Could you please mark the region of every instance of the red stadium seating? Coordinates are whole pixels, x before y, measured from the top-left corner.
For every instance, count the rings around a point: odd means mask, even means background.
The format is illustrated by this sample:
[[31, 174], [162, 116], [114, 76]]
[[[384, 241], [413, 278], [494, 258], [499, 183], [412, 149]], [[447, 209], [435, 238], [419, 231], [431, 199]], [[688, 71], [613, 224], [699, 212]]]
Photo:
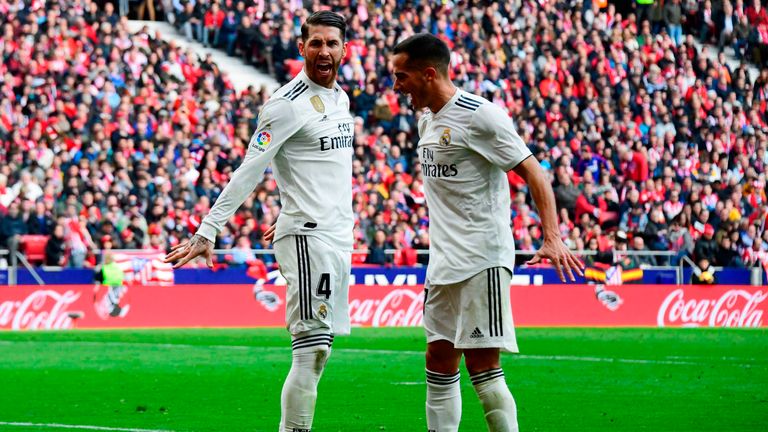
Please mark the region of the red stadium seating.
[[22, 235], [20, 238], [20, 249], [30, 263], [44, 263], [45, 259], [45, 249], [49, 236], [45, 235]]

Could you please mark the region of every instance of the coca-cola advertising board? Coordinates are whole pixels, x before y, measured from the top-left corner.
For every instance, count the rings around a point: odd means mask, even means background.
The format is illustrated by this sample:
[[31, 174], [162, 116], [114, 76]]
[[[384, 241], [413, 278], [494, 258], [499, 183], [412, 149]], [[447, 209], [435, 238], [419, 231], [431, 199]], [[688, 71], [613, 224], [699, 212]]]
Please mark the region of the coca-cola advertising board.
[[[283, 326], [285, 313], [285, 286], [213, 285], [136, 286], [118, 289], [84, 285], [59, 285], [55, 286], [25, 286], [0, 288], [0, 330], [25, 330], [166, 327], [244, 327]], [[588, 285], [545, 285], [541, 286], [512, 286], [511, 293], [514, 320], [517, 326], [591, 326], [766, 327], [765, 316], [768, 309], [768, 289], [761, 287], [729, 286], [682, 286], [634, 285], [600, 288]], [[399, 286], [371, 286], [355, 285], [350, 288], [350, 316], [354, 326], [418, 326], [422, 324], [423, 287], [417, 285]]]

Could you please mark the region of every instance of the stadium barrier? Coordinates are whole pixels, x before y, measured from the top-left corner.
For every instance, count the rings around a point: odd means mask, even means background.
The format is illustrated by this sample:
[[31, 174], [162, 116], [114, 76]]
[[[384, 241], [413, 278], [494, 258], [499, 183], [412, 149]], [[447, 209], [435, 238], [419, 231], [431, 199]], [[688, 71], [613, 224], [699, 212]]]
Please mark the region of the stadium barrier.
[[[368, 285], [380, 285], [423, 284], [426, 271], [426, 267], [405, 267], [361, 266], [352, 268], [351, 279], [354, 283]], [[249, 284], [254, 282], [254, 278], [248, 274], [247, 269], [243, 267], [231, 267], [224, 269], [210, 270], [206, 268], [181, 268], [173, 271], [173, 279], [175, 284]], [[93, 269], [43, 267], [38, 269], [33, 273], [26, 269], [19, 268], [16, 275], [19, 285], [30, 285], [35, 284], [48, 285], [85, 284], [93, 283]], [[768, 280], [762, 269], [737, 268], [721, 268], [715, 274], [717, 283], [727, 285], [767, 285]], [[657, 267], [644, 269], [641, 283], [648, 284], [664, 284], [689, 283], [693, 272], [692, 268]], [[516, 267], [513, 283], [517, 285], [544, 285], [561, 283], [554, 269], [546, 267]], [[7, 270], [0, 269], [0, 289], [5, 285], [10, 285]], [[269, 283], [279, 283], [280, 278], [277, 271], [273, 271], [268, 274]], [[753, 283], [753, 270], [757, 270], [758, 282]], [[577, 283], [583, 283], [584, 279], [578, 277]]]
[[[281, 284], [278, 270], [269, 271], [263, 264], [260, 270], [256, 264], [233, 264], [230, 256], [233, 251], [217, 250], [218, 258], [213, 270], [206, 269], [201, 262], [173, 270], [171, 265], [163, 262], [165, 252], [148, 250], [113, 250], [114, 261], [123, 267], [128, 280], [140, 279], [144, 284], [244, 284], [253, 283], [256, 278], [263, 278], [268, 283]], [[19, 251], [0, 251], [0, 285], [14, 285], [89, 284], [94, 280], [93, 270], [88, 268], [32, 267]], [[425, 266], [415, 265], [410, 266], [358, 264], [352, 268], [350, 284], [380, 285], [423, 284], [426, 271]], [[648, 284], [689, 284], [695, 268], [691, 260], [685, 259], [677, 266], [643, 266], [641, 271], [625, 270], [621, 273], [613, 271], [608, 283], [615, 283], [631, 273], [637, 273], [636, 282]], [[727, 285], [768, 285], [768, 275], [762, 267], [746, 268], [730, 268], [714, 267], [715, 283]], [[520, 266], [515, 268], [513, 285], [541, 285], [561, 283], [555, 270], [546, 264], [534, 267]], [[661, 251], [648, 252], [632, 251], [628, 255], [659, 255]], [[528, 258], [531, 253], [516, 251], [518, 262]], [[271, 255], [273, 250], [255, 250], [259, 256]], [[592, 251], [576, 251], [580, 254], [590, 255]], [[585, 283], [584, 278], [577, 278], [577, 283]], [[7, 266], [9, 255], [11, 266]], [[255, 259], [252, 263], [261, 263]]]
[[[157, 287], [140, 285], [114, 290], [98, 285], [56, 285], [52, 286], [19, 286], [0, 289], [0, 330], [44, 330], [71, 329], [202, 327], [256, 327], [284, 325], [285, 305], [285, 285], [176, 285]], [[610, 287], [590, 285], [558, 285], [522, 286], [512, 285], [511, 290], [512, 306], [515, 323], [519, 326], [569, 326], [600, 327], [623, 326], [662, 327], [766, 327], [764, 316], [768, 308], [768, 290], [764, 287], [718, 285], [714, 286], [634, 285]], [[350, 315], [354, 326], [418, 326], [422, 324], [423, 286], [419, 285], [381, 286], [353, 285], [350, 289]]]

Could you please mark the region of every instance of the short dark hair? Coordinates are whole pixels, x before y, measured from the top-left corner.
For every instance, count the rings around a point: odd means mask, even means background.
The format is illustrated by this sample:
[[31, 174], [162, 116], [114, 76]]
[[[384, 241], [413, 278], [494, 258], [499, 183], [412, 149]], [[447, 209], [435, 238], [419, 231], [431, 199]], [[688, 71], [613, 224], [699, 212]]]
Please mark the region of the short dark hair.
[[329, 11], [320, 11], [314, 13], [308, 17], [304, 24], [301, 27], [301, 32], [302, 40], [305, 41], [309, 38], [309, 26], [321, 25], [326, 26], [335, 27], [339, 29], [343, 40], [345, 39], [347, 25], [345, 19], [340, 14]]
[[433, 67], [442, 75], [447, 75], [450, 58], [450, 51], [446, 43], [434, 35], [427, 33], [421, 33], [412, 36], [398, 43], [393, 50], [393, 54], [405, 53], [408, 57], [408, 63], [413, 63], [427, 65]]

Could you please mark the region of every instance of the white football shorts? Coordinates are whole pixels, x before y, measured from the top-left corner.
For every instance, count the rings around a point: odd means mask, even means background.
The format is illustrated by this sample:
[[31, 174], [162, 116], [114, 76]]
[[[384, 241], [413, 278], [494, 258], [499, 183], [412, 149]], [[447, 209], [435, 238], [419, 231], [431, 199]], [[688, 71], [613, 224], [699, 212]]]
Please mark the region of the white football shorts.
[[281, 273], [287, 282], [286, 307], [286, 327], [293, 336], [308, 332], [314, 334], [321, 333], [325, 330], [334, 335], [345, 335], [350, 333], [349, 302], [349, 280], [351, 268], [351, 253], [333, 248], [315, 236], [301, 235], [287, 235], [274, 244], [275, 254]]
[[514, 353], [518, 352], [511, 309], [510, 294], [511, 273], [506, 267], [496, 267], [487, 269], [464, 281], [445, 285], [433, 285], [426, 281], [425, 286], [424, 323], [428, 343], [440, 340], [451, 341], [456, 349], [499, 348], [503, 351]]

